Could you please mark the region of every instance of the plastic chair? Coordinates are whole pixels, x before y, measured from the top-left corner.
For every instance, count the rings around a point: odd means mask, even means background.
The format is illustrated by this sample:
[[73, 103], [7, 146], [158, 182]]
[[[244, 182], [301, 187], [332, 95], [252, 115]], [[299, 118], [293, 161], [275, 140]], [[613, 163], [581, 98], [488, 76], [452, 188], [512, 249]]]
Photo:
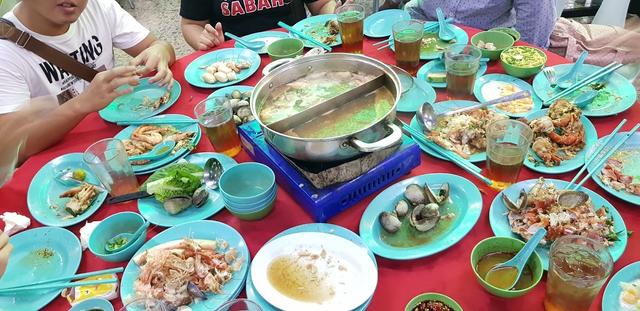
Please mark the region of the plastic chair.
[[624, 27], [627, 13], [630, 2], [630, 0], [603, 0], [591, 24], [607, 25], [612, 26]]
[[0, 16], [1, 16], [12, 10], [13, 7], [17, 4], [17, 0], [0, 0]]
[[567, 3], [567, 0], [556, 0], [556, 4], [555, 2], [556, 8], [556, 19], [557, 19], [562, 16], [563, 11], [566, 7]]

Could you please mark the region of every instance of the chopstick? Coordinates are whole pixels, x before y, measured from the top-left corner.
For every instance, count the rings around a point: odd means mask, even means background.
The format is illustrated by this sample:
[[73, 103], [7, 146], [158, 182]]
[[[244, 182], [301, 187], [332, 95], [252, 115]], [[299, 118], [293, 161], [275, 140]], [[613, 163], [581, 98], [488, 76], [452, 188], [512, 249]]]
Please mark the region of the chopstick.
[[582, 186], [594, 173], [599, 171], [600, 167], [608, 160], [608, 158], [612, 156], [614, 152], [618, 150], [629, 138], [633, 136], [636, 131], [640, 128], [640, 123], [638, 123], [619, 141], [611, 148], [599, 162], [595, 165], [593, 170], [584, 177], [581, 182], [576, 185], [573, 190], [576, 190]]
[[609, 143], [627, 121], [627, 119], [623, 119], [619, 124], [609, 135], [602, 144], [597, 147], [594, 151], [592, 157], [587, 160], [583, 166], [565, 188], [565, 190], [570, 188], [578, 179], [582, 173], [586, 170], [593, 160], [595, 160], [600, 153]]
[[142, 119], [144, 120], [138, 120], [120, 121], [116, 123], [119, 126], [137, 125], [150, 124], [193, 124], [198, 122], [198, 121], [194, 119], [188, 120], [178, 120], [156, 119], [146, 119], [148, 120]]
[[124, 271], [124, 268], [120, 267], [84, 273], [69, 276], [61, 277], [56, 279], [46, 280], [33, 283], [14, 286], [4, 288], [0, 288], [0, 291], [2, 291], [27, 287], [63, 281], [67, 281], [75, 279], [80, 279], [98, 275], [108, 274], [115, 273], [119, 273]]
[[[378, 48], [377, 50], [381, 50], [386, 48], [390, 48], [391, 42], [393, 42], [393, 36], [391, 36], [391, 37], [382, 41], [373, 44], [373, 46], [377, 46], [382, 44], [387, 43], [387, 44]], [[428, 31], [433, 30], [439, 27], [439, 23], [437, 22], [430, 22], [424, 26], [423, 31]], [[445, 23], [449, 23], [453, 21], [453, 18], [447, 18], [446, 20], [445, 18]]]
[[299, 37], [308, 41], [315, 45], [320, 47], [330, 52], [333, 50], [330, 46], [320, 42], [309, 36], [301, 32], [286, 24], [281, 21], [280, 21], [276, 24], [279, 26], [286, 29], [290, 32], [298, 36]]
[[0, 295], [10, 294], [14, 294], [20, 292], [39, 290], [60, 289], [83, 286], [99, 285], [102, 284], [117, 283], [119, 279], [115, 278], [111, 278], [111, 279], [80, 282], [72, 282], [57, 284], [48, 284], [37, 286], [28, 286], [17, 288], [13, 288], [0, 290]]
[[617, 62], [614, 62], [600, 69], [581, 80], [570, 87], [544, 101], [543, 104], [546, 105], [570, 94], [576, 90], [585, 86], [618, 69], [624, 65]]

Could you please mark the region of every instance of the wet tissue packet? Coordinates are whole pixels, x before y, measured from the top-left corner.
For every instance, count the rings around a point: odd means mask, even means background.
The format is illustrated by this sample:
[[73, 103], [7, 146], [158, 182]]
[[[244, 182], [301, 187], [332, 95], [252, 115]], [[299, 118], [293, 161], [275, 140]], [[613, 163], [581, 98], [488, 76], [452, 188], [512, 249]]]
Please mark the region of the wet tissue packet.
[[16, 233], [25, 229], [30, 226], [30, 219], [27, 217], [14, 212], [4, 212], [0, 217], [5, 223], [4, 232], [5, 233], [10, 236]]
[[80, 240], [83, 251], [87, 249], [88, 247], [89, 238], [91, 234], [95, 228], [101, 221], [95, 221], [91, 222], [87, 222], [79, 231], [80, 235]]

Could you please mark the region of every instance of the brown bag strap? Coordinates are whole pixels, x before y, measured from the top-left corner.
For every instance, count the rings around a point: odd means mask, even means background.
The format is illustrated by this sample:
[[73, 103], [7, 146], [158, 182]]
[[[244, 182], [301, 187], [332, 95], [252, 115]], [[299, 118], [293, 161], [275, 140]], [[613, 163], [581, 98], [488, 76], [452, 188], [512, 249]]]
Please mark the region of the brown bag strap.
[[15, 26], [12, 22], [4, 18], [0, 18], [0, 39], [8, 40], [13, 42], [25, 49], [30, 51], [48, 61], [56, 65], [70, 73], [90, 83], [98, 72], [84, 64], [79, 62], [65, 53], [61, 52], [38, 40], [29, 34], [18, 29]]

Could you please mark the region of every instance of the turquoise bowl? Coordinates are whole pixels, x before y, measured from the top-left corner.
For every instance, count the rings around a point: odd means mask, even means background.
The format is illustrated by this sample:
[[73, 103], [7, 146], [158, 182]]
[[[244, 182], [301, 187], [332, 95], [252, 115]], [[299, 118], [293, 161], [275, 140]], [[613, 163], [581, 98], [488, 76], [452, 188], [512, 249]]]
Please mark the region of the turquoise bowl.
[[258, 202], [252, 203], [239, 203], [230, 201], [223, 197], [223, 202], [224, 200], [225, 205], [230, 211], [240, 213], [247, 213], [259, 211], [272, 202], [275, 198], [278, 190], [274, 188], [273, 192], [266, 198]]
[[101, 298], [90, 298], [92, 299], [85, 300], [73, 306], [69, 311], [89, 311], [94, 310], [113, 311], [114, 309], [112, 305], [108, 300]]
[[127, 261], [132, 258], [136, 251], [144, 244], [147, 235], [146, 231], [142, 234], [130, 245], [116, 252], [110, 253], [105, 250], [105, 246], [108, 240], [120, 233], [134, 233], [138, 228], [144, 224], [145, 220], [140, 214], [129, 212], [122, 212], [110, 216], [104, 219], [101, 223], [96, 226], [89, 239], [88, 248], [94, 255], [103, 260], [111, 262], [118, 262]]
[[221, 176], [219, 182], [219, 188], [222, 195], [226, 200], [236, 203], [249, 204], [262, 201], [269, 197], [275, 187], [275, 174], [268, 166], [255, 162], [245, 162], [232, 167], [226, 170]]
[[261, 219], [265, 217], [270, 213], [273, 208], [275, 204], [275, 196], [274, 199], [265, 206], [264, 206], [260, 209], [256, 211], [247, 213], [245, 212], [238, 212], [231, 209], [230, 210], [228, 206], [226, 207], [229, 212], [238, 218], [244, 220], [257, 220]]

